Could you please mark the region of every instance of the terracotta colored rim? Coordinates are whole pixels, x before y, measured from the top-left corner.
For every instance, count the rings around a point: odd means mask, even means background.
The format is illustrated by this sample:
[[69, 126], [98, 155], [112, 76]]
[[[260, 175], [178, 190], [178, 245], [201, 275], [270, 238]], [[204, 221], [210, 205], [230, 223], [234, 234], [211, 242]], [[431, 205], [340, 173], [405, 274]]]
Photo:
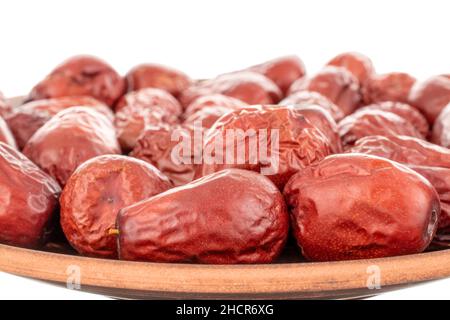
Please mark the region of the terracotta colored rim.
[[22, 276], [60, 283], [66, 283], [69, 268], [78, 267], [81, 272], [81, 285], [115, 289], [160, 292], [171, 292], [225, 294], [251, 294], [332, 291], [367, 288], [367, 282], [370, 275], [370, 267], [376, 266], [381, 271], [381, 286], [395, 286], [450, 277], [450, 250], [398, 257], [368, 260], [324, 263], [293, 263], [262, 265], [235, 265], [231, 266], [179, 264], [145, 263], [98, 259], [30, 250], [3, 245], [0, 245], [0, 270]]

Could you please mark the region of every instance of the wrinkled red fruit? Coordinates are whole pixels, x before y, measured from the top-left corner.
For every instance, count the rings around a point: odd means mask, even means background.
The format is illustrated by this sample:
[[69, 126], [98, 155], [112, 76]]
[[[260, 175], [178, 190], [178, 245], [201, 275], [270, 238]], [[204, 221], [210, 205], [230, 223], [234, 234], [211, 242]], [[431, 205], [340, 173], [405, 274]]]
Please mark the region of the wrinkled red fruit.
[[290, 89], [290, 94], [297, 92], [306, 90], [320, 93], [340, 108], [345, 115], [352, 113], [360, 105], [361, 99], [359, 82], [355, 76], [346, 69], [341, 67], [327, 66], [317, 74], [311, 78], [300, 79], [293, 83]]
[[126, 75], [126, 78], [128, 86], [128, 91], [135, 91], [146, 88], [155, 88], [165, 90], [177, 98], [183, 90], [187, 89], [191, 85], [192, 81], [188, 76], [180, 71], [169, 67], [156, 64], [143, 64], [135, 67]]
[[450, 76], [441, 75], [432, 77], [424, 81], [418, 81], [412, 88], [409, 97], [409, 102], [416, 107], [427, 117], [428, 121], [432, 124], [439, 115], [445, 106], [447, 106], [450, 102]]
[[12, 110], [12, 106], [7, 102], [2, 92], [0, 90], [0, 117], [5, 117], [10, 114]]
[[450, 102], [442, 111], [434, 123], [433, 127], [431, 140], [435, 143], [444, 147], [449, 148], [450, 146]]
[[114, 128], [110, 120], [102, 114], [90, 108], [84, 107], [73, 107], [62, 111], [55, 116], [36, 132], [26, 145], [24, 149], [24, 154], [46, 172], [56, 179], [63, 187], [67, 180], [80, 164], [98, 155], [111, 154], [120, 154], [121, 151], [116, 138]]
[[11, 146], [12, 147], [17, 149], [16, 141], [15, 141], [14, 137], [7, 124], [3, 119], [4, 118], [0, 117], [0, 142], [3, 142]]
[[268, 78], [272, 80], [281, 90], [285, 95], [293, 82], [298, 79], [303, 77], [306, 73], [305, 66], [301, 59], [296, 56], [287, 56], [274, 59], [266, 62], [249, 68], [248, 70], [263, 74]]
[[192, 181], [194, 177], [194, 152], [186, 156], [190, 160], [183, 163], [176, 160], [184, 157], [181, 149], [178, 153], [179, 158], [173, 159], [172, 152], [176, 152], [176, 147], [180, 142], [185, 141], [193, 148], [190, 150], [198, 149], [202, 147], [201, 143], [194, 143], [194, 139], [192, 131], [185, 127], [178, 126], [174, 127], [164, 126], [160, 126], [147, 129], [137, 143], [130, 156], [140, 159], [152, 164], [164, 173], [172, 182], [176, 186], [180, 186]]
[[410, 91], [416, 80], [415, 78], [406, 73], [392, 72], [394, 73], [383, 74], [379, 75], [375, 74], [365, 82], [362, 88], [363, 97], [365, 104], [370, 104], [389, 101], [408, 103], [408, 98]]
[[285, 106], [296, 105], [305, 106], [309, 106], [313, 105], [317, 106], [330, 113], [335, 121], [339, 121], [344, 118], [344, 115], [340, 108], [333, 103], [325, 97], [317, 92], [305, 91], [300, 91], [290, 95], [281, 101], [278, 105]]
[[55, 69], [43, 80], [34, 87], [30, 94], [30, 100], [36, 100], [69, 96], [91, 96], [111, 106], [121, 97], [125, 89], [125, 81], [112, 67], [103, 61], [95, 57], [87, 56], [75, 56], [65, 61]]
[[415, 127], [408, 121], [394, 113], [385, 111], [366, 109], [357, 112], [345, 118], [338, 124], [340, 135], [345, 148], [345, 146], [351, 146], [359, 139], [366, 136], [379, 135], [383, 136], [404, 135], [419, 138], [424, 138]]
[[[196, 177], [201, 177], [228, 168], [239, 168], [259, 172], [268, 176], [281, 189], [289, 178], [300, 169], [320, 160], [331, 153], [329, 142], [325, 135], [302, 116], [293, 109], [288, 107], [272, 106], [253, 106], [229, 113], [219, 119], [216, 123], [208, 132], [205, 138], [203, 150], [204, 155], [203, 162], [196, 170]], [[232, 132], [233, 136], [227, 138], [227, 132]], [[223, 143], [216, 146], [223, 139]]]
[[196, 99], [190, 104], [186, 108], [184, 114], [185, 119], [190, 116], [195, 113], [196, 113], [204, 108], [210, 108], [208, 107], [217, 108], [215, 107], [221, 108], [225, 108], [232, 109], [236, 110], [247, 106], [247, 103], [237, 99], [227, 96], [220, 94], [214, 94], [212, 95], [202, 96]]
[[394, 113], [408, 121], [418, 130], [423, 137], [427, 137], [429, 130], [429, 125], [425, 117], [415, 108], [407, 104], [396, 102], [388, 101], [369, 105], [357, 111], [370, 110], [378, 110], [390, 112]]
[[378, 156], [402, 163], [414, 170], [418, 172], [430, 181], [437, 191], [439, 195], [441, 203], [441, 215], [439, 225], [439, 229], [445, 229], [450, 227], [450, 150], [433, 144], [420, 139], [404, 136], [392, 136], [388, 138], [380, 136], [370, 136], [358, 140], [355, 145], [349, 152], [361, 153]]
[[374, 68], [371, 60], [366, 56], [362, 54], [355, 52], [346, 52], [348, 53], [343, 53], [335, 57], [326, 64], [329, 65], [338, 67], [342, 67], [346, 69], [352, 73], [358, 80], [362, 85], [369, 78], [374, 74]]
[[114, 227], [119, 210], [167, 190], [171, 187], [167, 178], [151, 165], [143, 161], [125, 156], [107, 155], [94, 158], [81, 165], [68, 180], [60, 199], [61, 207], [61, 223], [64, 233], [71, 244], [82, 255], [110, 258], [117, 258], [117, 246], [115, 237], [109, 235], [109, 230]]
[[108, 117], [112, 122], [114, 118], [114, 115], [110, 108], [101, 102], [91, 97], [85, 96], [78, 97], [65, 97], [32, 101], [16, 108], [14, 110], [9, 116], [5, 118], [15, 138], [20, 149], [22, 149], [35, 132], [59, 112], [68, 108], [76, 106], [92, 107], [92, 108]]
[[329, 261], [376, 258], [419, 253], [426, 249], [435, 235], [440, 211], [438, 195], [429, 182], [420, 175], [405, 166], [383, 158], [358, 154], [343, 154], [330, 156], [316, 165], [307, 168], [294, 175], [286, 186], [284, 193], [291, 212], [292, 224], [297, 241], [307, 259], [315, 261]]
[[0, 242], [6, 244], [33, 248], [42, 245], [45, 241], [52, 229], [54, 214], [58, 206], [58, 197], [61, 190], [55, 180], [46, 174], [28, 159], [19, 152], [6, 144], [0, 142]]
[[253, 172], [231, 169], [208, 176], [181, 187], [173, 189], [120, 211], [117, 222], [119, 233], [119, 259], [161, 262], [194, 262], [214, 264], [261, 263], [270, 263], [279, 255], [286, 241], [288, 230], [288, 216], [282, 195], [274, 185], [265, 177]]
[[282, 96], [282, 93], [275, 83], [268, 78], [258, 73], [248, 71], [246, 72], [238, 72], [219, 76], [216, 78], [199, 82], [193, 85], [182, 93], [180, 97], [180, 101], [183, 106], [186, 107], [196, 99], [202, 96], [217, 94], [221, 94], [235, 98], [251, 105], [260, 104], [274, 104], [281, 100]]
[[128, 93], [123, 97], [117, 106], [116, 111], [115, 125], [119, 141], [123, 150], [128, 151], [132, 150], [138, 140], [145, 130], [149, 127], [157, 126], [161, 124], [177, 124], [182, 113], [182, 108], [176, 99], [164, 90], [148, 88]]

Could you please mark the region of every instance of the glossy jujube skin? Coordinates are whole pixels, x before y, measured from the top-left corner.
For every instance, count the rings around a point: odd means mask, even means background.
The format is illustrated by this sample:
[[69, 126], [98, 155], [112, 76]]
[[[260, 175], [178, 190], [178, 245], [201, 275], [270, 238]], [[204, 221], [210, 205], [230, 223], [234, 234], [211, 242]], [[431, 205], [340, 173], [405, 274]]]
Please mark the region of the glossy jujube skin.
[[350, 147], [359, 139], [366, 136], [379, 135], [385, 136], [402, 135], [410, 136], [418, 138], [423, 138], [423, 137], [413, 124], [394, 113], [385, 111], [377, 110], [368, 109], [364, 110], [358, 111], [339, 122], [338, 127], [342, 142], [346, 148]]
[[131, 92], [125, 95], [119, 102], [116, 107], [115, 126], [119, 142], [124, 151], [129, 151], [133, 149], [137, 141], [148, 127], [157, 126], [161, 124], [174, 124], [178, 123], [183, 110], [181, 106], [173, 96], [164, 90], [151, 88], [146, 88], [140, 90]]
[[34, 248], [43, 244], [51, 231], [53, 226], [54, 216], [58, 207], [58, 197], [61, 191], [58, 183], [18, 151], [0, 141], [0, 242], [6, 244], [24, 247]]
[[145, 88], [156, 88], [164, 90], [177, 97], [192, 84], [192, 79], [184, 73], [178, 70], [165, 66], [156, 64], [152, 64], [142, 64], [137, 66], [130, 70], [126, 76], [128, 91], [136, 91]]
[[80, 164], [96, 156], [107, 154], [120, 154], [121, 150], [116, 137], [113, 125], [107, 117], [96, 111], [86, 107], [73, 107], [62, 111], [56, 115], [35, 133], [26, 145], [23, 152], [29, 158], [42, 169], [53, 177], [59, 182], [61, 186], [64, 186], [68, 179]]
[[3, 142], [17, 149], [17, 146], [16, 141], [10, 129], [4, 119], [0, 116], [0, 142]]
[[298, 56], [293, 55], [291, 56], [286, 56], [274, 59], [261, 64], [250, 67], [248, 70], [260, 73], [264, 75], [273, 81], [281, 90], [285, 94], [286, 94], [293, 82], [298, 79], [303, 77], [306, 73], [305, 66], [303, 62]]
[[310, 91], [317, 92], [328, 98], [332, 102], [338, 106], [345, 115], [352, 113], [361, 104], [360, 86], [359, 82], [355, 76], [346, 69], [341, 67], [327, 66], [311, 78], [306, 78], [300, 79], [293, 83], [290, 89], [289, 93], [292, 94], [296, 92], [305, 90]]
[[261, 74], [255, 72], [245, 71], [221, 75], [216, 78], [207, 80], [201, 81], [193, 85], [182, 93], [180, 97], [181, 104], [186, 107], [196, 99], [202, 96], [217, 94], [221, 94], [232, 97], [245, 102], [250, 105], [263, 104], [273, 104], [279, 102], [282, 97], [282, 92], [273, 81]]
[[393, 72], [394, 73], [380, 74], [374, 74], [364, 83], [362, 87], [363, 99], [366, 104], [370, 104], [389, 101], [408, 103], [408, 98], [411, 89], [417, 80], [407, 73]]
[[374, 67], [372, 61], [366, 56], [360, 53], [356, 52], [348, 52], [337, 55], [326, 64], [329, 65], [339, 67], [343, 67], [352, 73], [358, 80], [362, 84], [368, 80], [374, 73]]
[[63, 97], [66, 96], [91, 96], [105, 103], [112, 107], [123, 94], [125, 90], [125, 81], [113, 68], [101, 59], [91, 56], [75, 56], [65, 61], [57, 67], [44, 79], [33, 88], [29, 96], [30, 100], [36, 100]]
[[60, 201], [61, 207], [61, 223], [64, 233], [72, 246], [82, 255], [106, 258], [117, 258], [117, 245], [115, 237], [109, 234], [109, 230], [114, 228], [119, 210], [167, 190], [171, 187], [169, 180], [153, 166], [143, 161], [129, 157], [114, 155], [105, 155], [91, 159], [80, 166], [69, 179], [61, 195]]
[[288, 233], [288, 216], [283, 196], [270, 180], [259, 174], [243, 170], [232, 169], [219, 172], [195, 181], [185, 186], [175, 188], [137, 204], [121, 210], [118, 216], [117, 225], [119, 232], [119, 259], [160, 262], [192, 262], [214, 264], [237, 264], [270, 263], [279, 255], [284, 246]]
[[357, 111], [370, 110], [378, 110], [390, 112], [394, 113], [408, 121], [418, 130], [423, 137], [427, 137], [430, 128], [427, 120], [416, 108], [411, 106], [411, 105], [398, 102], [388, 101], [384, 102], [378, 103], [365, 106]]
[[426, 249], [435, 235], [440, 211], [439, 199], [435, 190], [425, 178], [405, 166], [383, 158], [359, 154], [330, 155], [318, 164], [307, 168], [294, 175], [286, 186], [284, 193], [291, 215], [291, 219], [295, 237], [305, 257], [313, 261], [331, 261], [378, 258], [419, 253]]
[[333, 103], [328, 99], [319, 93], [311, 91], [298, 91], [286, 97], [286, 98], [279, 102], [279, 105], [284, 106], [292, 105], [309, 106], [313, 105], [318, 106], [330, 113], [334, 120], [337, 122], [343, 119], [344, 115], [340, 108]]
[[361, 139], [356, 142], [354, 147], [349, 150], [349, 152], [373, 155], [383, 157], [406, 165], [419, 173], [429, 180], [438, 192], [441, 203], [441, 214], [439, 224], [439, 230], [450, 229], [450, 150], [417, 138], [402, 136], [392, 136], [388, 137], [378, 136], [369, 136]]
[[[171, 126], [163, 125], [148, 128], [137, 142], [130, 156], [143, 160], [155, 166], [168, 177], [175, 186], [179, 186], [184, 185], [194, 180], [195, 168], [193, 159], [194, 153], [193, 151], [190, 156], [190, 161], [184, 163], [180, 163], [172, 157], [172, 153], [176, 147], [180, 142], [185, 141], [193, 148], [202, 148], [201, 142], [195, 145], [193, 134], [190, 128], [183, 126]], [[183, 157], [183, 154], [179, 153], [180, 159]], [[171, 138], [176, 136], [178, 139]]]
[[114, 115], [111, 109], [105, 104], [94, 98], [87, 96], [80, 96], [78, 97], [65, 97], [32, 101], [18, 107], [8, 116], [5, 118], [17, 142], [19, 148], [23, 149], [25, 145], [35, 132], [59, 112], [68, 108], [77, 106], [90, 107], [108, 117], [111, 121], [114, 119]]
[[439, 75], [427, 79], [423, 81], [417, 81], [411, 89], [409, 96], [409, 103], [416, 107], [427, 117], [428, 121], [432, 124], [439, 115], [445, 106], [450, 103], [450, 75]]
[[[282, 188], [289, 178], [300, 169], [320, 160], [331, 153], [331, 148], [327, 137], [303, 116], [290, 107], [270, 106], [252, 106], [225, 115], [217, 121], [213, 127], [206, 134], [203, 147], [204, 155], [209, 149], [216, 157], [211, 164], [205, 161], [196, 168], [196, 178], [228, 168], [239, 168], [259, 172], [267, 175], [278, 187]], [[235, 134], [233, 139], [226, 138], [227, 133], [231, 130], [236, 133], [240, 131], [245, 133], [253, 130], [256, 135], [254, 141], [261, 141], [258, 143], [266, 143], [267, 157], [261, 158], [260, 154], [253, 155], [248, 151], [252, 149], [252, 154], [257, 150], [251, 147], [250, 139], [239, 139], [239, 135]], [[227, 163], [226, 158], [231, 149], [235, 156], [232, 162]], [[223, 140], [223, 148], [215, 148], [217, 141]], [[272, 134], [278, 134], [278, 147], [275, 139], [271, 138]], [[239, 150], [243, 150], [244, 154], [239, 154]], [[265, 132], [267, 139], [261, 134]], [[221, 164], [219, 159], [224, 159]], [[244, 161], [238, 162], [239, 158]]]
[[450, 147], [450, 102], [442, 111], [435, 121], [432, 129], [432, 133], [431, 140], [432, 142], [442, 146], [448, 148]]

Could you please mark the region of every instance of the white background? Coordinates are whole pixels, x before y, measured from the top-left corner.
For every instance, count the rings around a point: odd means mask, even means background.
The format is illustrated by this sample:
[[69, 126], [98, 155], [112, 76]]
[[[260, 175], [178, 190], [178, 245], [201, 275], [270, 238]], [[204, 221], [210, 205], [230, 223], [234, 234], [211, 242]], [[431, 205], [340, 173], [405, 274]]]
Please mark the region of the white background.
[[[8, 96], [23, 95], [53, 67], [69, 56], [81, 53], [98, 55], [112, 64], [119, 72], [124, 73], [134, 65], [143, 62], [156, 62], [179, 68], [195, 78], [204, 78], [245, 67], [280, 55], [297, 54], [304, 60], [310, 73], [315, 72], [334, 55], [344, 51], [359, 51], [370, 56], [379, 72], [400, 71], [409, 72], [419, 78], [450, 72], [450, 2], [446, 0], [406, 1], [345, 1], [252, 1], [248, 0], [204, 1], [148, 1], [142, 0], [112, 1], [87, 0], [67, 1], [48, 0], [30, 1], [0, 1], [0, 89]], [[84, 295], [0, 274], [0, 298], [66, 298], [85, 297]], [[403, 291], [386, 297], [423, 298], [450, 298], [449, 282], [441, 282], [421, 288]]]

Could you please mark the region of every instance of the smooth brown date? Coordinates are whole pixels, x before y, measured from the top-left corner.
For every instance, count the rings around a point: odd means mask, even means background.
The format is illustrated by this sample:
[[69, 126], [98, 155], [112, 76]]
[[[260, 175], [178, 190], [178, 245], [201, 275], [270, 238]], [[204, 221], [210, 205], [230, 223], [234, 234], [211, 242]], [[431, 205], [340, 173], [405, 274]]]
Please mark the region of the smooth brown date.
[[450, 228], [450, 150], [436, 145], [420, 139], [404, 136], [392, 136], [388, 138], [380, 136], [369, 136], [361, 139], [357, 141], [354, 147], [349, 150], [349, 152], [361, 153], [383, 157], [406, 165], [419, 173], [429, 180], [438, 192], [441, 203], [441, 215], [439, 225], [440, 230]]
[[12, 147], [17, 149], [17, 145], [13, 135], [10, 129], [7, 124], [0, 115], [0, 142], [3, 142], [11, 146]]
[[435, 235], [440, 211], [439, 199], [435, 190], [425, 178], [405, 166], [383, 158], [359, 154], [342, 154], [329, 156], [317, 164], [302, 170], [292, 177], [286, 186], [284, 194], [291, 213], [291, 219], [295, 237], [305, 257], [313, 261], [330, 261], [377, 258], [419, 253], [426, 249]]
[[28, 142], [24, 149], [24, 154], [42, 169], [53, 177], [59, 182], [61, 186], [65, 185], [68, 179], [80, 164], [96, 156], [107, 154], [120, 154], [121, 150], [116, 137], [113, 125], [107, 117], [91, 108], [83, 107], [74, 107], [61, 111], [36, 132]]
[[13, 148], [1, 142], [0, 143], [0, 242], [6, 244], [34, 248], [43, 244], [49, 235], [53, 227], [54, 218], [58, 205], [58, 198], [61, 191], [59, 186], [55, 180], [46, 174], [22, 154]]
[[5, 118], [17, 142], [19, 148], [23, 149], [25, 145], [35, 132], [59, 112], [68, 108], [76, 106], [90, 107], [103, 114], [113, 121], [114, 115], [111, 109], [103, 103], [89, 96], [82, 96], [78, 97], [65, 97], [32, 101], [16, 108], [14, 110], [10, 115]]
[[107, 258], [117, 258], [117, 246], [115, 237], [108, 234], [109, 230], [114, 228], [119, 210], [167, 190], [171, 187], [169, 180], [154, 167], [146, 162], [129, 157], [114, 155], [104, 155], [89, 160], [81, 165], [69, 179], [61, 195], [61, 223], [64, 233], [72, 246], [81, 254], [88, 256], [93, 256]]
[[434, 123], [432, 131], [432, 135], [431, 140], [435, 143], [444, 147], [449, 148], [450, 146], [450, 102], [442, 111]]
[[159, 262], [193, 262], [215, 264], [233, 264], [270, 263], [279, 255], [287, 239], [289, 225], [287, 212], [283, 197], [276, 187], [266, 177], [250, 171], [232, 169], [219, 172], [195, 181], [187, 185], [173, 189], [120, 211], [117, 221], [119, 233], [119, 259]]
[[344, 115], [340, 108], [333, 103], [328, 99], [319, 93], [310, 91], [299, 91], [290, 95], [281, 101], [278, 105], [285, 106], [293, 105], [308, 106], [315, 105], [330, 113], [335, 121], [339, 121], [343, 119]]
[[[332, 152], [326, 136], [303, 116], [290, 107], [270, 106], [253, 106], [227, 114], [218, 120], [212, 128], [208, 131], [204, 141], [203, 149], [205, 154], [211, 153], [213, 161], [205, 161], [196, 168], [196, 177], [201, 177], [228, 168], [239, 168], [264, 173], [281, 189], [289, 178], [300, 169], [320, 160]], [[233, 132], [235, 136], [227, 138], [227, 132]], [[261, 155], [257, 150], [267, 150]], [[219, 148], [215, 146], [221, 141]], [[235, 156], [229, 159], [230, 154]]]
[[[193, 150], [202, 147], [201, 142], [197, 144], [194, 143], [192, 131], [186, 127], [178, 126], [173, 127], [165, 125], [148, 128], [143, 134], [130, 154], [130, 156], [143, 160], [153, 165], [163, 172], [171, 181], [176, 186], [185, 185], [193, 180], [195, 171], [194, 163], [192, 159], [193, 153], [189, 154], [190, 162], [181, 163], [174, 159], [171, 152], [175, 152], [174, 149], [182, 140], [188, 141]], [[184, 154], [180, 151], [178, 155], [181, 158], [189, 156]], [[176, 135], [174, 133], [176, 129]]]
[[408, 98], [410, 91], [417, 79], [406, 73], [394, 72], [393, 73], [383, 74], [374, 74], [366, 81], [362, 87], [363, 99], [366, 104], [370, 104], [389, 101], [408, 103]]
[[91, 96], [105, 103], [112, 107], [123, 94], [125, 90], [125, 80], [109, 65], [100, 59], [90, 56], [75, 56], [65, 61], [55, 69], [43, 80], [34, 87], [29, 96], [30, 100], [36, 100], [69, 96]]
[[328, 62], [327, 65], [339, 67], [343, 67], [352, 73], [358, 80], [360, 84], [363, 84], [375, 73], [372, 61], [366, 56], [360, 53], [356, 52], [347, 52], [338, 55]]
[[120, 144], [124, 151], [129, 151], [133, 149], [137, 141], [148, 127], [158, 126], [162, 124], [174, 124], [178, 123], [183, 109], [176, 99], [171, 95], [165, 91], [160, 89], [147, 88], [131, 92], [125, 95], [118, 104], [116, 109], [115, 126]]
[[427, 137], [430, 128], [426, 118], [415, 108], [407, 104], [402, 103], [398, 102], [388, 101], [384, 102], [373, 104], [360, 109], [357, 111], [370, 110], [378, 110], [390, 112], [394, 113], [408, 121], [418, 130], [423, 137]]
[[293, 82], [298, 79], [303, 77], [306, 73], [305, 66], [303, 62], [299, 57], [295, 56], [286, 56], [271, 60], [261, 64], [250, 67], [248, 70], [260, 73], [264, 75], [268, 78], [272, 80], [281, 90], [285, 94], [286, 94]]
[[413, 124], [394, 113], [385, 111], [367, 109], [365, 110], [358, 111], [340, 121], [338, 125], [339, 131], [344, 147], [350, 147], [359, 139], [366, 136], [379, 135], [385, 136], [402, 135], [410, 136], [418, 138], [423, 138], [423, 137]]
[[346, 69], [341, 67], [327, 66], [314, 76], [310, 78], [306, 78], [300, 79], [293, 83], [290, 89], [289, 94], [304, 90], [317, 92], [328, 98], [332, 102], [338, 106], [345, 115], [352, 113], [357, 108], [358, 108], [361, 102], [360, 87], [358, 79]]
[[155, 88], [164, 90], [177, 97], [192, 84], [192, 80], [187, 75], [180, 71], [166, 66], [155, 64], [141, 64], [130, 70], [126, 76], [128, 87], [128, 91], [135, 91], [146, 88]]
[[218, 76], [217, 78], [201, 81], [193, 85], [182, 93], [180, 97], [180, 101], [183, 106], [186, 107], [196, 99], [202, 96], [214, 94], [221, 94], [235, 98], [251, 105], [262, 104], [274, 104], [281, 100], [282, 96], [282, 92], [275, 83], [263, 75], [255, 72], [245, 71], [247, 72], [237, 72]]
[[450, 102], [450, 75], [441, 75], [432, 77], [424, 81], [417, 81], [410, 91], [409, 99], [409, 103], [418, 108], [427, 118], [430, 123], [433, 124], [435, 120], [439, 115], [445, 106], [447, 106]]

